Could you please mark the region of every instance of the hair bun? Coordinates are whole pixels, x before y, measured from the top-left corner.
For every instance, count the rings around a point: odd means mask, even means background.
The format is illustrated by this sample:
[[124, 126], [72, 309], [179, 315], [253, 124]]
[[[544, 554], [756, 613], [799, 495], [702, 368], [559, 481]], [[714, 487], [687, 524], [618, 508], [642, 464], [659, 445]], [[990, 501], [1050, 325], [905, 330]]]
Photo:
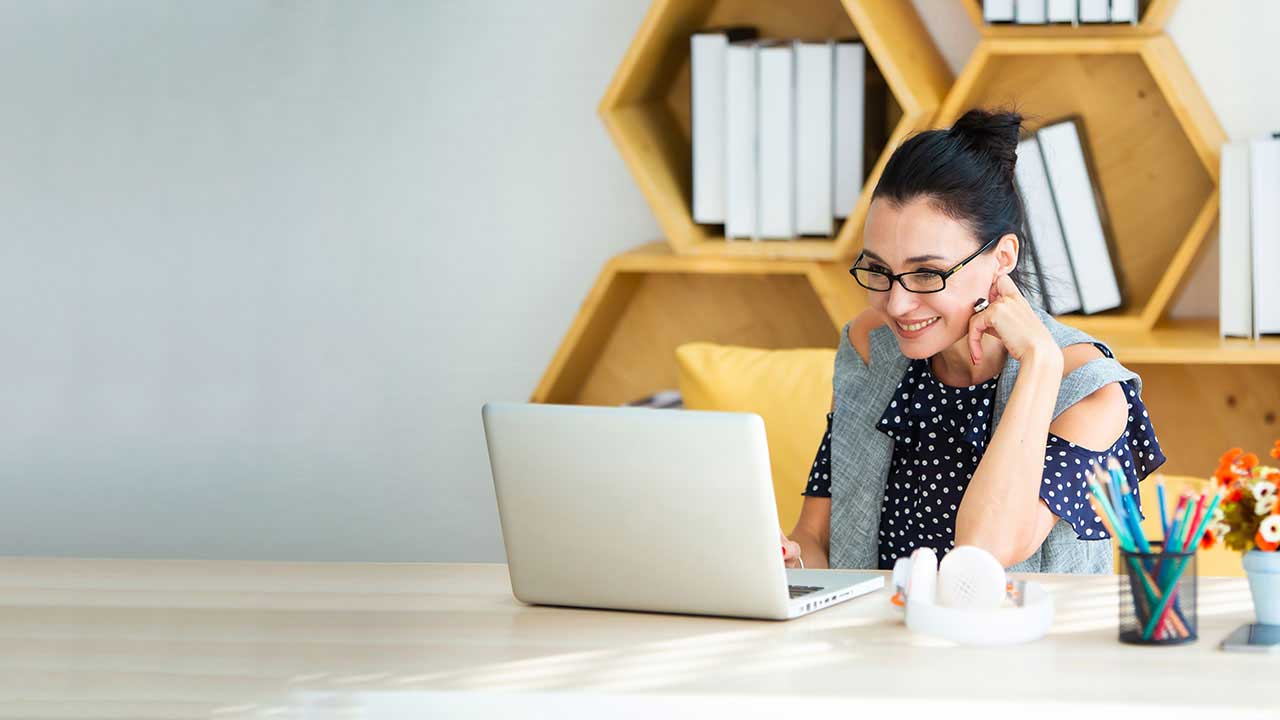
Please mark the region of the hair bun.
[[1007, 111], [987, 111], [979, 109], [971, 109], [958, 119], [947, 133], [961, 140], [975, 151], [988, 156], [1011, 180], [1014, 174], [1023, 116], [1017, 112]]

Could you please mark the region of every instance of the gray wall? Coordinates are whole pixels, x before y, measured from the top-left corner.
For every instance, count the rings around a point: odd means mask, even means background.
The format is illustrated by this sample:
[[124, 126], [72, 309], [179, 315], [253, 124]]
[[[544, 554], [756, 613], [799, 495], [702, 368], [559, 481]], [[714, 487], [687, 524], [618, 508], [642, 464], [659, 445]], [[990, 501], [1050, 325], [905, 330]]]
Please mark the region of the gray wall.
[[654, 224], [591, 110], [645, 8], [638, 3], [564, 2], [548, 11], [529, 3], [317, 2], [80, 2], [0, 4], [0, 81], [7, 111], [0, 113], [0, 210], [6, 229], [0, 263], [3, 391], [0, 412], [0, 554], [410, 560], [502, 556], [479, 421], [480, 398], [526, 398], [600, 264], [611, 254], [657, 235]]
[[[486, 399], [523, 400], [533, 388], [605, 259], [659, 234], [655, 223], [595, 115], [595, 107], [648, 4], [642, 1], [466, 2], [292, 0], [0, 2], [0, 81], [7, 111], [0, 113], [0, 322], [5, 330], [0, 364], [0, 554], [360, 560], [501, 560], [503, 555], [478, 412]], [[1219, 18], [1209, 0], [1183, 0], [1173, 18], [1173, 34], [1233, 138], [1280, 127], [1279, 50], [1264, 34], [1280, 17], [1266, 0], [1231, 5], [1254, 14]], [[954, 0], [916, 0], [953, 67], [961, 66], [976, 37]], [[1179, 311], [1213, 313], [1216, 302], [1216, 266], [1208, 258]]]

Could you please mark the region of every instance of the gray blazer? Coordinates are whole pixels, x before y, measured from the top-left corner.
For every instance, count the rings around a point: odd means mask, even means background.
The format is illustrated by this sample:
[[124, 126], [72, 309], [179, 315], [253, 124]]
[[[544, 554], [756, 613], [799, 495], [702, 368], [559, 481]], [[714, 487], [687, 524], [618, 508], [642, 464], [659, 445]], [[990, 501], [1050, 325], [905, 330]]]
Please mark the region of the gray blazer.
[[[884, 326], [870, 332], [869, 360], [866, 364], [848, 341], [848, 323], [841, 334], [835, 362], [833, 382], [834, 405], [831, 436], [831, 502], [829, 564], [831, 568], [874, 569], [878, 567], [878, 533], [881, 509], [893, 450], [893, 440], [874, 427], [911, 362], [902, 355], [892, 331]], [[1060, 518], [1035, 554], [1008, 570], [1015, 571], [1069, 573], [1112, 573], [1114, 568], [1110, 541], [1080, 541], [1071, 525]], [[1141, 378], [1112, 358], [1103, 357], [1088, 362], [1063, 378], [1053, 417], [1110, 382], [1134, 380], [1140, 393]], [[1039, 309], [1035, 309], [1059, 346], [1100, 342], [1085, 333], [1064, 325]], [[1009, 357], [998, 380], [993, 421], [997, 426], [1015, 384], [1019, 363]]]

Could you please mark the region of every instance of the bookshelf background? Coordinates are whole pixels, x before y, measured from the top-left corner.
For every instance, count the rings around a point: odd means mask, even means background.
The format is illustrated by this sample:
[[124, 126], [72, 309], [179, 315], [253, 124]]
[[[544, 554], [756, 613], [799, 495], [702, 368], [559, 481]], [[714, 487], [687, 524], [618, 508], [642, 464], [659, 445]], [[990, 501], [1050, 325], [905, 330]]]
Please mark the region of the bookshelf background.
[[[1029, 130], [1071, 114], [1081, 118], [1126, 306], [1114, 312], [1061, 318], [1110, 344], [1120, 360], [1144, 376], [1144, 397], [1157, 422], [1170, 473], [1206, 475], [1227, 447], [1269, 448], [1280, 430], [1280, 338], [1220, 340], [1216, 320], [1171, 320], [1166, 315], [1217, 223], [1219, 149], [1227, 136], [1163, 27], [1175, 5], [1173, 0], [1147, 1], [1139, 26], [991, 27], [982, 22], [980, 0], [961, 0], [982, 37], [955, 83], [911, 3], [894, 0], [776, 3], [759, 0], [659, 0], [652, 5], [598, 110], [667, 237], [616, 257], [603, 269], [533, 394], [533, 402], [620, 404], [675, 386], [674, 348], [694, 339], [767, 348], [834, 347], [843, 324], [865, 307], [865, 293], [846, 273], [859, 248], [869, 195], [892, 148], [913, 131], [947, 125], [971, 106], [1013, 106], [1028, 116]], [[832, 239], [726, 243], [715, 227], [693, 224], [690, 213], [688, 35], [700, 28], [728, 24], [754, 24], [764, 36], [831, 38], [859, 35], [890, 87], [896, 128], [863, 189], [857, 210]]]

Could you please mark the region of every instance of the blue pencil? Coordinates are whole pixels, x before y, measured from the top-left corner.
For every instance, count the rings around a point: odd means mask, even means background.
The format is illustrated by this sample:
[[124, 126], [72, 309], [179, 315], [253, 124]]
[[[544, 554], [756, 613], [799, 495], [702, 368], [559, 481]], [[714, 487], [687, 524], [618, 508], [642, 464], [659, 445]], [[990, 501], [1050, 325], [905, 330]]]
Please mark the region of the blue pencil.
[[1161, 480], [1157, 482], [1157, 490], [1161, 524], [1162, 536], [1167, 538], [1169, 533], [1169, 524], [1166, 512], [1166, 500], [1163, 481]]
[[1128, 530], [1128, 524], [1125, 515], [1124, 508], [1120, 498], [1119, 489], [1114, 480], [1114, 476], [1095, 463], [1091, 463], [1091, 466], [1103, 485], [1108, 494], [1112, 509], [1116, 515], [1116, 519]]
[[1117, 505], [1123, 508], [1123, 514], [1139, 547], [1145, 552], [1150, 552], [1150, 547], [1140, 526], [1140, 518], [1136, 505], [1128, 489], [1127, 481], [1119, 462], [1113, 457], [1109, 457], [1107, 461], [1107, 469], [1117, 493]]

